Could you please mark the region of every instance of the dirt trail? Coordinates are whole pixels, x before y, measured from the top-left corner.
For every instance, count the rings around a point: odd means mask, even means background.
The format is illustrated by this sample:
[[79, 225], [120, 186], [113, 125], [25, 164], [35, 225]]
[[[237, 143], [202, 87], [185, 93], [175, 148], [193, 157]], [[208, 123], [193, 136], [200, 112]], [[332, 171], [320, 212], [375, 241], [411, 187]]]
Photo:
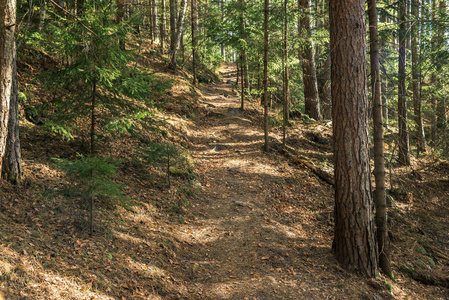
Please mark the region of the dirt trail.
[[[183, 272], [190, 275], [183, 284], [190, 298], [207, 299], [324, 299], [331, 295], [344, 295], [345, 286], [357, 285], [356, 281], [343, 283], [344, 278], [330, 252], [331, 240], [327, 235], [331, 205], [323, 203], [329, 201], [331, 189], [322, 188], [322, 183], [306, 171], [294, 170], [285, 161], [275, 154], [266, 154], [262, 152], [263, 133], [260, 127], [251, 120], [251, 112], [241, 112], [239, 100], [228, 81], [232, 76], [233, 69], [229, 66], [223, 70], [224, 77], [222, 82], [205, 88], [201, 104], [205, 107], [200, 123], [201, 130], [190, 137], [195, 144], [193, 152], [203, 187], [203, 198], [192, 201], [194, 221], [179, 228], [179, 238], [188, 246], [178, 253]], [[333, 275], [325, 274], [330, 266], [338, 273]], [[284, 199], [284, 203], [279, 203], [279, 199]], [[320, 210], [320, 205], [327, 208]]]

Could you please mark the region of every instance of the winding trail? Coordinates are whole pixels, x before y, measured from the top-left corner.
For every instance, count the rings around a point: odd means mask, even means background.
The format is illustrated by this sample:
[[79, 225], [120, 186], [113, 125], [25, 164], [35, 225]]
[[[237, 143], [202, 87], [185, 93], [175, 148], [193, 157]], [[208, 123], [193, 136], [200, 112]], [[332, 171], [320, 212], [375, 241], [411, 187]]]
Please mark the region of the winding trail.
[[[199, 176], [203, 186], [203, 197], [196, 199], [191, 203], [195, 221], [180, 228], [179, 236], [186, 247], [178, 254], [182, 270], [190, 276], [183, 284], [189, 299], [295, 299], [326, 298], [335, 285], [321, 276], [327, 269], [326, 260], [334, 264], [330, 249], [330, 238], [322, 238], [327, 228], [327, 215], [331, 209], [326, 209], [323, 216], [316, 199], [328, 197], [331, 190], [323, 190], [322, 183], [304, 170], [295, 170], [277, 154], [267, 154], [262, 151], [263, 136], [258, 113], [250, 109], [243, 112], [239, 110], [240, 104], [237, 96], [228, 80], [232, 79], [232, 65], [222, 70], [224, 77], [221, 83], [205, 87], [198, 124], [202, 131], [195, 132], [189, 137], [194, 143], [193, 155], [199, 170]], [[317, 216], [323, 219], [317, 222]]]

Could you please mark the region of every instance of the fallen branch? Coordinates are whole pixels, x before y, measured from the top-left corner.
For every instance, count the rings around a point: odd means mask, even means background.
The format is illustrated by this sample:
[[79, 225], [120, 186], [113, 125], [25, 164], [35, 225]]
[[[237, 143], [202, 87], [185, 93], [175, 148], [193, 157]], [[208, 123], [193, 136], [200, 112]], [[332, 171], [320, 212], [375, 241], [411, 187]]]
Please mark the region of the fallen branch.
[[310, 161], [306, 159], [308, 158], [303, 157], [298, 154], [294, 153], [297, 151], [292, 148], [288, 146], [286, 146], [280, 151], [295, 164], [300, 166], [304, 166], [312, 171], [314, 174], [327, 183], [333, 186], [335, 185], [333, 175], [332, 175], [316, 166]]
[[414, 280], [422, 283], [428, 285], [438, 286], [448, 288], [449, 286], [449, 278], [445, 278], [441, 276], [438, 274], [432, 274], [428, 272], [423, 272], [416, 270], [412, 268], [404, 267], [400, 267], [400, 271], [407, 274]]

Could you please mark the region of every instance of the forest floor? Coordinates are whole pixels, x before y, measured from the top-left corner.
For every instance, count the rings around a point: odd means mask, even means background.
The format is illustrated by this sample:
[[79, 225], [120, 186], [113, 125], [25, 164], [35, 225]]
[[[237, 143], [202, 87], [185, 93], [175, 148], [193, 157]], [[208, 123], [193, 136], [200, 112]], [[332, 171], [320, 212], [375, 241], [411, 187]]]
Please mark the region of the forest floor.
[[[59, 152], [75, 153], [76, 146], [61, 142], [49, 140], [48, 136], [34, 136], [34, 129], [23, 128], [26, 186], [17, 188], [3, 183], [0, 206], [0, 294], [9, 299], [449, 299], [449, 220], [449, 163], [438, 160], [416, 164], [410, 169], [395, 168], [392, 182], [397, 187], [391, 197], [391, 232], [395, 280], [380, 276], [376, 279], [366, 279], [343, 269], [336, 261], [331, 250], [333, 234], [333, 186], [319, 178], [307, 166], [279, 153], [280, 130], [274, 127], [270, 140], [273, 151], [263, 152], [263, 132], [260, 106], [253, 101], [245, 103], [245, 110], [241, 112], [238, 96], [229, 80], [235, 83], [235, 69], [233, 65], [222, 65], [222, 81], [198, 86], [199, 99], [186, 111], [175, 111], [167, 120], [187, 145], [194, 164], [195, 179], [188, 183], [175, 177], [171, 187], [151, 181], [157, 177], [160, 182], [165, 177], [150, 172], [132, 159], [127, 160], [126, 139], [108, 142], [110, 152], [126, 160], [118, 172], [135, 204], [132, 208], [99, 209], [97, 230], [92, 237], [85, 228], [85, 218], [73, 202], [61, 196], [50, 198], [42, 195], [67, 183], [48, 161]], [[296, 149], [298, 157], [331, 174], [332, 157], [329, 124], [298, 121], [289, 130], [287, 144]], [[175, 88], [172, 93], [179, 98], [190, 99], [186, 92]], [[35, 150], [44, 144], [48, 150]]]

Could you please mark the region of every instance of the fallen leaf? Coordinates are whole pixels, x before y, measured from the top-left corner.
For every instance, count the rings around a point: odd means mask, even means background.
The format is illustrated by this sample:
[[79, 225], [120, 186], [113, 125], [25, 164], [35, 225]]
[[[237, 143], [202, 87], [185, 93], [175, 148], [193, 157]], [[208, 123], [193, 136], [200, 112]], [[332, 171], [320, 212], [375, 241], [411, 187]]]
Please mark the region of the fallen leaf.
[[266, 256], [262, 257], [262, 260], [268, 260], [269, 258], [269, 256]]

